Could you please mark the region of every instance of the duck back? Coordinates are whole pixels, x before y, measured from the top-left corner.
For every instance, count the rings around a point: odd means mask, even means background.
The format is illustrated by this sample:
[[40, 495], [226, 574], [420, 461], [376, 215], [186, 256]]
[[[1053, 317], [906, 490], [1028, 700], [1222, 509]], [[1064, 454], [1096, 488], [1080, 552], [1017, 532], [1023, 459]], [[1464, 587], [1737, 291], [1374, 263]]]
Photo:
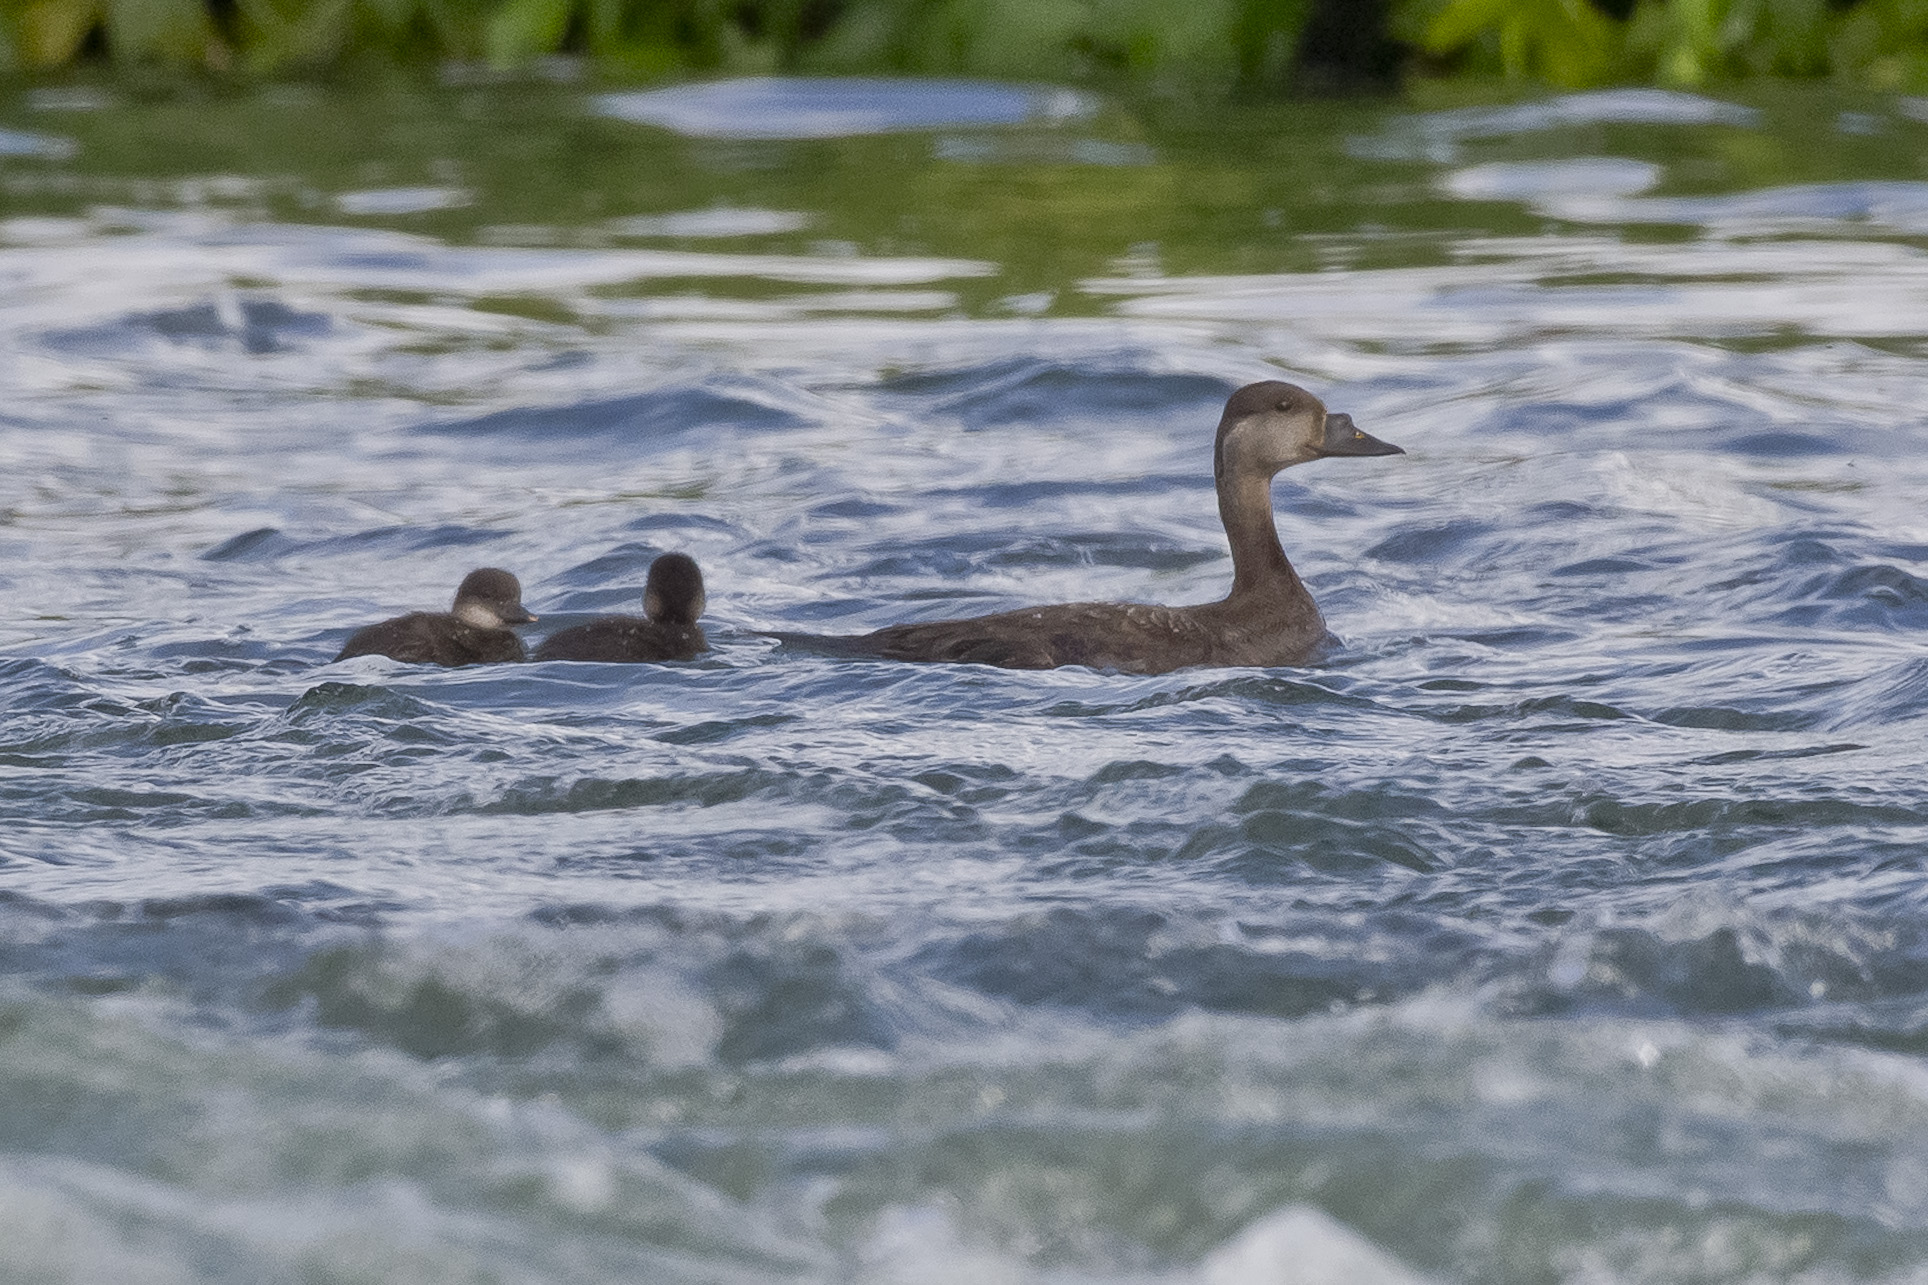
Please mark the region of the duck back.
[[1216, 602], [1184, 607], [1128, 603], [1075, 603], [1023, 609], [976, 618], [897, 625], [845, 641], [840, 653], [904, 661], [974, 663], [1007, 668], [1039, 669], [1070, 665], [1138, 674], [1156, 674], [1198, 666], [1271, 666], [1304, 664], [1317, 653], [1327, 636], [1322, 616], [1308, 594], [1283, 603]]
[[528, 658], [523, 642], [508, 628], [480, 628], [450, 613], [416, 612], [365, 627], [352, 636], [334, 660], [338, 661], [357, 656], [379, 654], [399, 661], [454, 667], [476, 664], [520, 662]]
[[552, 660], [615, 663], [638, 663], [689, 660], [707, 650], [707, 641], [699, 625], [663, 622], [632, 616], [610, 616], [559, 631], [539, 645], [534, 658], [538, 661]]

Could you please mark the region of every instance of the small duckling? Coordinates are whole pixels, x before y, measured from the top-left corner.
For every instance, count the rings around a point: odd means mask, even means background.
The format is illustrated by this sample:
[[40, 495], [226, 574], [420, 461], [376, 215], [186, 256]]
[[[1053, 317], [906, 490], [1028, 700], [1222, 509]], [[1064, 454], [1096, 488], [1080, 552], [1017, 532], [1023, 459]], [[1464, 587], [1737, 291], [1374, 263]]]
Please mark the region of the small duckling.
[[505, 569], [485, 568], [471, 572], [460, 584], [450, 612], [415, 612], [366, 627], [352, 635], [335, 660], [378, 653], [400, 661], [453, 667], [474, 664], [526, 661], [526, 648], [510, 627], [537, 620], [521, 604], [519, 580]]
[[697, 621], [706, 604], [702, 575], [695, 561], [683, 553], [668, 553], [654, 559], [648, 571], [644, 596], [645, 618], [622, 615], [604, 617], [563, 630], [545, 640], [534, 654], [537, 661], [553, 660], [620, 663], [690, 660], [707, 649], [707, 640]]

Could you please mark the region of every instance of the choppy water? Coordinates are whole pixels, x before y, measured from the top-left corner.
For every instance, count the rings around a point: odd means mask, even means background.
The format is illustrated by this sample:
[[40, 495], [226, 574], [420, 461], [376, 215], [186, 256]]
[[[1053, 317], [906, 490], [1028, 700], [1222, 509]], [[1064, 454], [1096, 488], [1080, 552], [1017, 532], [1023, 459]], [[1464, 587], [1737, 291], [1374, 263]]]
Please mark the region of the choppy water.
[[[1916, 101], [1601, 95], [1446, 111], [1351, 104], [1237, 111], [1207, 125], [1048, 92], [748, 89], [657, 99], [464, 82], [435, 91], [142, 101], [95, 89], [16, 95], [0, 108], [0, 808], [0, 1281], [1834, 1282], [1928, 1280], [1928, 452], [1927, 114]], [[1208, 599], [1230, 578], [1209, 484], [1210, 431], [1230, 387], [1283, 374], [1410, 454], [1295, 469], [1276, 488], [1282, 534], [1343, 644], [1322, 668], [1136, 676], [851, 663], [776, 649], [759, 630], [837, 631], [1070, 598]], [[353, 626], [444, 600], [473, 565], [513, 568], [547, 628], [637, 605], [648, 560], [675, 548], [706, 568], [714, 654], [691, 665], [426, 671], [372, 658], [326, 665]]]

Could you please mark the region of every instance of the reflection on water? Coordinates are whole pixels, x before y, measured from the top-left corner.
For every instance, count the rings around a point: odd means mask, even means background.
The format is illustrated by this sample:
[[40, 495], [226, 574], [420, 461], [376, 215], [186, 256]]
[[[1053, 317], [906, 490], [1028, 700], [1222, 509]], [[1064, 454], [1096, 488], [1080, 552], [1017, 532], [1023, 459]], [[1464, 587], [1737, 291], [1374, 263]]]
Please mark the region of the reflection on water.
[[[1923, 728], [1928, 712], [1928, 491], [1920, 105], [1785, 89], [1742, 103], [1641, 91], [1430, 111], [1358, 103], [1232, 109], [1210, 122], [1019, 87], [751, 82], [630, 95], [516, 84], [146, 100], [74, 88], [0, 102], [0, 583], [13, 610], [0, 619], [0, 1280], [1907, 1281], [1928, 1258]], [[1204, 601], [1230, 578], [1208, 467], [1212, 426], [1231, 387], [1277, 375], [1305, 382], [1409, 457], [1295, 469], [1276, 491], [1282, 535], [1343, 644], [1322, 668], [1135, 676], [843, 662], [780, 650], [766, 637], [1086, 598]], [[676, 548], [703, 564], [714, 653], [691, 664], [423, 671], [374, 658], [326, 664], [357, 624], [433, 605], [474, 565], [513, 568], [544, 632], [636, 605], [650, 560]]]
[[762, 78], [733, 80], [655, 90], [605, 94], [596, 100], [596, 109], [607, 115], [698, 137], [757, 139], [817, 139], [966, 126], [1010, 126], [1032, 121], [1066, 122], [1090, 115], [1094, 105], [1082, 94], [1066, 89], [1029, 89], [972, 81]]
[[1450, 162], [1463, 155], [1463, 145], [1478, 140], [1504, 140], [1599, 126], [1758, 126], [1761, 114], [1756, 109], [1687, 93], [1654, 89], [1619, 89], [1570, 94], [1542, 101], [1503, 107], [1477, 107], [1404, 115], [1393, 119], [1382, 133], [1351, 140], [1351, 149], [1358, 155]]

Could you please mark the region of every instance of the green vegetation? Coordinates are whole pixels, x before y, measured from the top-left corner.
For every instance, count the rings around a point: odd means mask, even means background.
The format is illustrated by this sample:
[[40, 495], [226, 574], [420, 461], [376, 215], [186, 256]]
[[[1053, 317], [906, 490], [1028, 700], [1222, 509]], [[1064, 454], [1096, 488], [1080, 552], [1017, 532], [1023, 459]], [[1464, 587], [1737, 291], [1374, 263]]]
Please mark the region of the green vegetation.
[[1157, 0], [213, 0], [0, 0], [0, 55], [18, 69], [57, 68], [95, 56], [120, 64], [160, 63], [252, 77], [328, 68], [359, 61], [479, 61], [506, 68], [549, 54], [579, 54], [627, 74], [782, 71], [959, 74], [1001, 77], [1118, 78], [1158, 85], [1228, 88], [1283, 73], [1313, 0], [1195, 0], [1180, 6]]
[[1396, 8], [1395, 33], [1454, 68], [1577, 86], [1616, 82], [1642, 82], [1681, 86], [1754, 76], [1833, 77], [1850, 84], [1880, 89], [1928, 88], [1928, 4], [1920, 0], [1405, 0]]
[[123, 67], [196, 68], [227, 77], [255, 78], [340, 69], [374, 61], [405, 63], [464, 61], [509, 68], [552, 54], [578, 55], [623, 76], [756, 72], [945, 74], [1108, 81], [1194, 98], [1290, 92], [1297, 85], [1369, 80], [1402, 47], [1411, 74], [1499, 76], [1570, 86], [1640, 82], [1687, 86], [1752, 76], [1821, 77], [1881, 89], [1928, 88], [1928, 0], [1186, 0], [558, 0], [0, 0], [0, 70], [40, 72], [98, 59]]

